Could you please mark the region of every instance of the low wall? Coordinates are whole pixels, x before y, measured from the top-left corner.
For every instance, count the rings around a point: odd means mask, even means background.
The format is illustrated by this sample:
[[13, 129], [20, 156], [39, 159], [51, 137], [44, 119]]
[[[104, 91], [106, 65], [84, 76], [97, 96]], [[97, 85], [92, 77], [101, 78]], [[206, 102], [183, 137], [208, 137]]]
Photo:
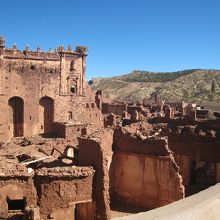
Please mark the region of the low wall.
[[[54, 168], [43, 168], [37, 171], [35, 178], [36, 185], [38, 197], [38, 204], [40, 208], [41, 219], [46, 220], [50, 217], [55, 220], [60, 220], [65, 212], [65, 220], [70, 220], [74, 219], [74, 209], [76, 204], [81, 203], [85, 203], [92, 202], [92, 195], [93, 187], [92, 189], [94, 170], [90, 167], [58, 167]], [[91, 216], [90, 219], [94, 219]]]
[[7, 211], [8, 211], [7, 197], [8, 198], [12, 200], [18, 200], [26, 198], [27, 205], [30, 207], [35, 207], [36, 205], [36, 190], [35, 190], [33, 181], [31, 177], [14, 177], [9, 178], [5, 177], [6, 178], [1, 177], [0, 180], [0, 186], [1, 190], [0, 197], [0, 213]]
[[108, 114], [113, 113], [113, 114], [122, 116], [122, 113], [125, 111], [127, 111], [127, 105], [125, 104], [116, 104], [106, 103], [102, 103], [102, 113], [104, 114]]
[[81, 124], [77, 125], [73, 124], [68, 124], [56, 122], [57, 123], [53, 123], [53, 133], [57, 136], [63, 138], [70, 138], [75, 139], [83, 134], [83, 132], [84, 130], [86, 134], [86, 126], [85, 124]]
[[125, 203], [148, 209], [150, 209], [168, 204], [179, 199], [183, 198], [183, 192], [181, 188], [181, 178], [177, 171], [173, 167], [173, 162], [169, 156], [152, 156], [137, 154], [132, 154], [121, 152], [115, 152], [113, 158], [112, 162], [114, 165], [113, 196], [113, 200], [119, 202]]

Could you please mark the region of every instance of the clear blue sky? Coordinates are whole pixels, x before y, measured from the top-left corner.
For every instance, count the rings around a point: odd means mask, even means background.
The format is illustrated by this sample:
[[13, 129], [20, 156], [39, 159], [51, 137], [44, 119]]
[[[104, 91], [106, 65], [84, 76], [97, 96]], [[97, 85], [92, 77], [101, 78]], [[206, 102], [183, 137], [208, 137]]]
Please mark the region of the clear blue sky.
[[55, 48], [61, 44], [66, 46], [70, 43], [74, 46], [77, 44], [89, 46], [89, 53], [87, 67], [87, 79], [99, 76], [110, 76], [129, 72], [135, 69], [154, 71], [173, 71], [192, 68], [203, 68], [220, 69], [220, 0], [34, 0], [1, 0], [0, 5], [0, 35], [5, 35], [7, 42], [7, 47], [11, 47], [15, 41], [20, 49], [24, 49], [26, 44], [29, 44], [31, 49], [35, 49], [39, 45], [42, 50], [48, 50], [50, 47]]

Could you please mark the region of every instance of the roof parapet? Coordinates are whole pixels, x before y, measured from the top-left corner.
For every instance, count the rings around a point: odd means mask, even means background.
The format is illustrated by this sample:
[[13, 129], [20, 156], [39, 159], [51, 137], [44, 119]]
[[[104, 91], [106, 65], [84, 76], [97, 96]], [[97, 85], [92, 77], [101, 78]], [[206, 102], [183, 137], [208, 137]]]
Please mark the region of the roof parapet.
[[59, 46], [59, 47], [54, 50], [51, 47], [48, 52], [45, 52], [40, 49], [39, 45], [35, 51], [30, 49], [30, 46], [27, 44], [24, 49], [25, 50], [19, 50], [17, 47], [16, 43], [14, 44], [12, 48], [6, 48], [5, 39], [5, 37], [4, 36], [0, 36], [0, 49], [4, 49], [4, 58], [11, 58], [9, 59], [18, 58], [27, 58], [31, 56], [31, 57], [33, 60], [36, 55], [36, 58], [42, 57], [49, 56], [49, 58], [53, 57], [57, 59], [59, 58], [57, 57], [63, 54], [67, 54], [69, 56], [76, 55], [83, 56], [87, 56], [87, 51], [88, 51], [87, 47], [83, 46], [76, 46], [75, 50], [73, 50], [71, 45], [69, 44], [67, 49], [65, 49], [64, 45]]
[[89, 49], [85, 46], [78, 46], [80, 45], [76, 46], [75, 52], [83, 54], [87, 54], [88, 50]]

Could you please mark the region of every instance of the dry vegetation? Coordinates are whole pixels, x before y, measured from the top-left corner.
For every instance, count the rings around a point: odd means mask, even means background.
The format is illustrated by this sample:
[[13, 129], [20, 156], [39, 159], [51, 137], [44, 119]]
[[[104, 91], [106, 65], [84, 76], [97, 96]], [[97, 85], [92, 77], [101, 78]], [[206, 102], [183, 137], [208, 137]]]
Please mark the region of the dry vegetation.
[[100, 89], [104, 91], [104, 95], [110, 96], [110, 98], [114, 99], [118, 98], [123, 99], [142, 100], [144, 98], [151, 98], [155, 94], [157, 94], [163, 99], [171, 101], [178, 101], [182, 100], [189, 101], [194, 101], [198, 103], [206, 103], [211, 106], [216, 107], [220, 106], [220, 70], [202, 70], [197, 69], [193, 70], [186, 70], [177, 72], [157, 73], [148, 72], [140, 71], [134, 71], [129, 74], [108, 78], [99, 78], [93, 79], [92, 89]]

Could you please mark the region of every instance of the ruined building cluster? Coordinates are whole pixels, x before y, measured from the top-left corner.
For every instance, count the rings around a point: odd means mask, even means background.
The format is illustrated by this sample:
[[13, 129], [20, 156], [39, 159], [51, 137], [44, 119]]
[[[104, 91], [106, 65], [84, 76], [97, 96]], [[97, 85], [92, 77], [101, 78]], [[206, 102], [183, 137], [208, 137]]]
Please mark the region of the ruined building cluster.
[[0, 183], [0, 219], [47, 220], [51, 219], [58, 220], [109, 220], [124, 212], [119, 207], [140, 211], [145, 211], [171, 203], [204, 189], [220, 181], [220, 112], [212, 112], [190, 103], [167, 103], [163, 101], [152, 103], [132, 103], [104, 101], [101, 91], [92, 91], [86, 81], [86, 65], [87, 51], [85, 47], [79, 46], [73, 51], [70, 46], [66, 50], [63, 45], [54, 51], [42, 52], [39, 47], [36, 51], [31, 51], [28, 47], [22, 51], [17, 49], [16, 45], [11, 49], [5, 47], [5, 39], [1, 36], [0, 41]]

